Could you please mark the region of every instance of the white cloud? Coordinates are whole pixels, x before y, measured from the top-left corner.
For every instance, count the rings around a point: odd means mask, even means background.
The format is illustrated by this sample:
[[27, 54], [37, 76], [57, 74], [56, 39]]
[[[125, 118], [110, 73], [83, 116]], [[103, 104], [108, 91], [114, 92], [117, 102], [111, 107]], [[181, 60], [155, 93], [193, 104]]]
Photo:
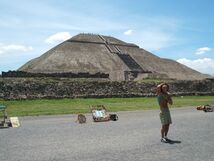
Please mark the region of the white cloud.
[[130, 29], [126, 31], [125, 30], [124, 35], [131, 35], [133, 32], [134, 31]]
[[12, 52], [25, 52], [33, 50], [34, 49], [30, 46], [17, 45], [15, 44], [5, 45], [1, 43], [0, 44], [0, 54]]
[[52, 35], [45, 40], [46, 43], [49, 44], [53, 44], [61, 42], [66, 40], [70, 38], [71, 38], [71, 34], [68, 32], [59, 32], [57, 33], [53, 35]]
[[148, 31], [143, 32], [141, 36], [142, 43], [141, 43], [144, 48], [147, 49], [151, 50], [152, 51], [159, 50], [163, 48], [171, 46], [173, 41], [173, 36], [168, 33], [161, 31], [154, 31], [156, 30], [152, 31], [148, 30]]
[[128, 36], [121, 38], [124, 40], [128, 42], [131, 42], [136, 44], [140, 46], [140, 47], [150, 51], [155, 51], [159, 50], [163, 48], [169, 47], [174, 45], [176, 41], [174, 35], [171, 34], [167, 32], [161, 30], [155, 29], [149, 28], [151, 29], [146, 28], [145, 30], [141, 31], [136, 31], [127, 37]]
[[214, 59], [208, 58], [198, 59], [194, 60], [190, 60], [185, 58], [181, 58], [181, 59], [176, 60], [180, 63], [185, 65], [202, 73], [204, 73], [209, 74], [214, 76]]
[[[183, 20], [175, 19], [176, 18], [158, 16], [148, 17], [132, 15], [130, 15], [129, 18], [129, 24], [123, 26], [130, 26], [129, 30], [130, 29], [134, 28], [135, 30], [128, 36], [126, 36], [124, 31], [123, 38], [125, 41], [134, 43], [138, 45], [143, 48], [152, 52], [157, 51], [161, 49], [170, 47], [184, 43], [185, 40], [178, 35], [179, 27], [183, 25]], [[136, 23], [137, 21], [142, 23]]]
[[207, 47], [201, 47], [203, 48], [198, 48], [195, 52], [196, 55], [201, 55], [207, 52], [211, 51], [211, 48]]

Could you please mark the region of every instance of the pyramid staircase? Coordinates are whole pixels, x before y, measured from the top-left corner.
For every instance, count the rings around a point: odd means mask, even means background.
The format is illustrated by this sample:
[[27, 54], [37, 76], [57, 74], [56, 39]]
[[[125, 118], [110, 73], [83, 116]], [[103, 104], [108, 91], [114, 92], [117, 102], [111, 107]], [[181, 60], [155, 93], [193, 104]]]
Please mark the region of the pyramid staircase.
[[146, 72], [128, 53], [124, 53], [115, 45], [109, 43], [102, 35], [98, 35], [104, 42], [106, 46], [110, 53], [112, 53], [117, 54], [119, 58], [123, 61], [130, 70], [130, 71], [135, 72], [143, 73]]
[[144, 71], [140, 65], [128, 54], [121, 54], [117, 53], [117, 54], [124, 63], [128, 66], [131, 71], [133, 71], [144, 72]]

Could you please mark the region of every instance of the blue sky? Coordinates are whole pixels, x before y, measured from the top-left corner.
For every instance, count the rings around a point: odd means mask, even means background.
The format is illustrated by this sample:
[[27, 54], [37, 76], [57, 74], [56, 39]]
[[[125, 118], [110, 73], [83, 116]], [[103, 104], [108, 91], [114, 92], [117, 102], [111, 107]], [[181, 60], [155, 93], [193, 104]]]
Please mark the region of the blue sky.
[[55, 0], [15, 0], [11, 1], [5, 0], [0, 0], [0, 71], [15, 70], [31, 59], [39, 56], [57, 44], [79, 33], [92, 33], [112, 36], [128, 42], [134, 43], [160, 57], [173, 59], [201, 72], [210, 74], [214, 76], [214, 11], [213, 13], [214, 4], [213, 0], [149, 0]]

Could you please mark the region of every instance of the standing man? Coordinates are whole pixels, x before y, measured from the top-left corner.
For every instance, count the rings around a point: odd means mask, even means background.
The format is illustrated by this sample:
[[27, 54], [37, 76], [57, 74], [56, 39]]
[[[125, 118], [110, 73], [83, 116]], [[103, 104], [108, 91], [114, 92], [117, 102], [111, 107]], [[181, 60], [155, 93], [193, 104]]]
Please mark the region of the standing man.
[[167, 136], [169, 129], [170, 124], [172, 123], [171, 118], [170, 112], [169, 109], [168, 104], [172, 105], [172, 103], [173, 103], [170, 95], [168, 91], [169, 91], [169, 85], [165, 83], [164, 83], [157, 85], [157, 97], [158, 103], [160, 107], [160, 118], [162, 126], [161, 131], [161, 142], [167, 143], [171, 141], [167, 138]]

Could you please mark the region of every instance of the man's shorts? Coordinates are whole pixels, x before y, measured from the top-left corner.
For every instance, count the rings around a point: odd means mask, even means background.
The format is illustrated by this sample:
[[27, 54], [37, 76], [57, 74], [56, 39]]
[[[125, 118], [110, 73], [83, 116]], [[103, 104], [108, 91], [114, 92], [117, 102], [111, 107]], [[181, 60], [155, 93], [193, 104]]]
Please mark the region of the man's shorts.
[[162, 126], [163, 125], [171, 124], [172, 123], [171, 118], [170, 112], [168, 108], [162, 108], [160, 114], [160, 118]]

